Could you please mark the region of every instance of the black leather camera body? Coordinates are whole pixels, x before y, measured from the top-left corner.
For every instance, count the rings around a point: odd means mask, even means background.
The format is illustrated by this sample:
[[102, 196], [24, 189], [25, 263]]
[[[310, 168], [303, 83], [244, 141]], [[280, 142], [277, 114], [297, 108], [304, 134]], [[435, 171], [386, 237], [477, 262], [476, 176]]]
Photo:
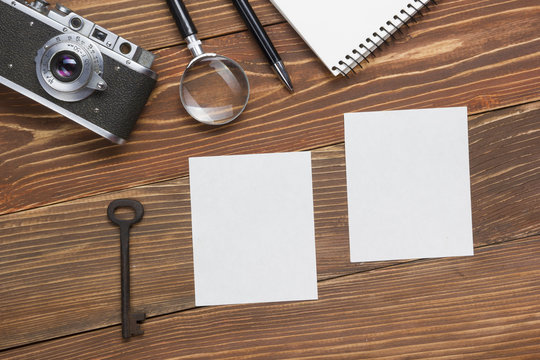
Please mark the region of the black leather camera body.
[[0, 83], [17, 91], [116, 143], [121, 144], [126, 141], [156, 83], [157, 75], [150, 68], [154, 59], [153, 54], [76, 14], [64, 6], [57, 4], [55, 9], [49, 9], [49, 4], [43, 0], [36, 0], [29, 5], [23, 0], [0, 0]]

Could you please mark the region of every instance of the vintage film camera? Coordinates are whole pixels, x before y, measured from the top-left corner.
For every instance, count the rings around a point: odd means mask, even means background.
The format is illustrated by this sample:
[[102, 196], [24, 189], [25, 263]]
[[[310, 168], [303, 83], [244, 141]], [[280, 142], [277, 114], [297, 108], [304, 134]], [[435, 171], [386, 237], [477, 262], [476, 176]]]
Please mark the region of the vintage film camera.
[[35, 0], [31, 5], [22, 0], [0, 0], [0, 82], [116, 143], [121, 144], [126, 141], [156, 82], [157, 76], [150, 68], [154, 58], [153, 54], [76, 14], [58, 3], [54, 9], [49, 9], [49, 4], [43, 0]]

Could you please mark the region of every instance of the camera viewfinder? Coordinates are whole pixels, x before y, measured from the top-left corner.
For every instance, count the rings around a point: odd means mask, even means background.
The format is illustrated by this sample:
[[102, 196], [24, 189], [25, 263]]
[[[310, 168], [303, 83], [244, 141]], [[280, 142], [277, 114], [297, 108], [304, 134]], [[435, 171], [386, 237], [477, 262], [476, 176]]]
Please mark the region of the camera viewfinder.
[[106, 33], [96, 28], [91, 36], [103, 42], [106, 39], [107, 35]]

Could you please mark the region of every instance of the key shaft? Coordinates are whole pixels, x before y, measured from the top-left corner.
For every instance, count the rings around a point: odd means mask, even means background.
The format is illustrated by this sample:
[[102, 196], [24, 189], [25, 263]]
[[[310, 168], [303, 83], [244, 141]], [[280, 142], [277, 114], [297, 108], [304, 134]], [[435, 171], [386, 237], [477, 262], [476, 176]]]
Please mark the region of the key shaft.
[[130, 280], [129, 247], [129, 237], [130, 225], [126, 225], [122, 224], [120, 228], [121, 256], [121, 299], [122, 329], [122, 336], [128, 339], [131, 335], [131, 325], [130, 292]]

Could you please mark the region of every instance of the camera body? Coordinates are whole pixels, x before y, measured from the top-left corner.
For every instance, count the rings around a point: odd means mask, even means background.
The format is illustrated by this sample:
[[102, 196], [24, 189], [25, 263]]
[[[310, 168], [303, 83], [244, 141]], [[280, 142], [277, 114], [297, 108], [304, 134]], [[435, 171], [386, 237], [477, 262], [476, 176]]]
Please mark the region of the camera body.
[[154, 59], [153, 54], [76, 14], [64, 6], [57, 4], [55, 9], [49, 9], [49, 4], [43, 0], [35, 0], [31, 5], [21, 0], [0, 0], [0, 82], [118, 144], [125, 143], [156, 83], [157, 75], [150, 68]]

